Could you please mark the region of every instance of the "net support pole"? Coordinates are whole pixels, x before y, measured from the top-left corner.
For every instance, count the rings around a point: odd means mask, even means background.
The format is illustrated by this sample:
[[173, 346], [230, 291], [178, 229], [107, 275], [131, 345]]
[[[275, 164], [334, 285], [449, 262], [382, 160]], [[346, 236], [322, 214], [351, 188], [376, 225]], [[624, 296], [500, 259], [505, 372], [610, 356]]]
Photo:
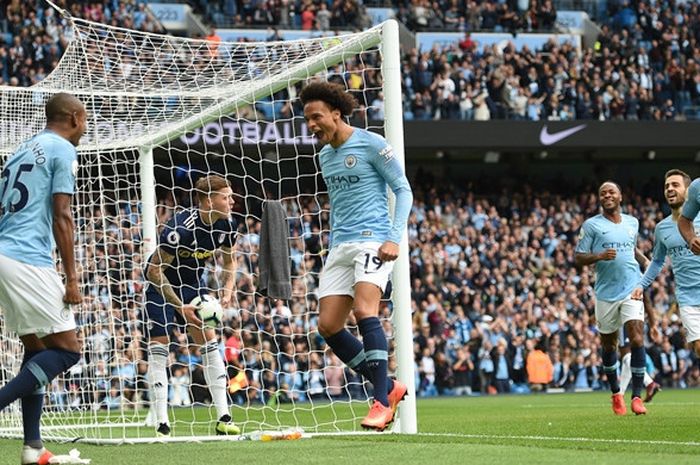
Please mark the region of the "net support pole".
[[157, 245], [157, 223], [155, 182], [153, 152], [153, 148], [151, 146], [139, 148], [140, 184], [143, 246], [142, 248], [144, 266], [146, 261], [155, 250]]
[[[408, 434], [417, 434], [416, 398], [415, 387], [410, 282], [408, 243], [407, 231], [404, 230], [400, 245], [400, 253], [393, 271], [393, 291], [392, 295], [393, 307], [393, 323], [396, 334], [396, 345], [395, 350], [397, 362], [398, 379], [408, 386], [408, 397], [400, 404], [397, 424], [393, 431]], [[385, 137], [393, 149], [396, 159], [405, 167], [402, 97], [401, 92], [401, 72], [398, 23], [393, 19], [383, 23], [382, 52], [382, 71], [384, 87], [385, 119]], [[395, 197], [390, 193], [390, 211], [394, 212]]]

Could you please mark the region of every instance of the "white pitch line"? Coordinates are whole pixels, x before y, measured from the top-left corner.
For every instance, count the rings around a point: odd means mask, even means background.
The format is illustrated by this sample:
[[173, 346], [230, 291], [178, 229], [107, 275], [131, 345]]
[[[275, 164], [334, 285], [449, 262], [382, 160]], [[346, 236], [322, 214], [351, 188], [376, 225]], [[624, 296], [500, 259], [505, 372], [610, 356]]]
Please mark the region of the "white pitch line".
[[[655, 401], [652, 406], [660, 405], [667, 406], [689, 406], [700, 405], [700, 402], [680, 402], [670, 401], [666, 402], [660, 401]], [[583, 408], [590, 407], [599, 407], [602, 405], [609, 405], [609, 400], [596, 403], [578, 403], [566, 404], [566, 408], [573, 407], [579, 407]], [[526, 409], [553, 408], [557, 408], [564, 407], [560, 404], [524, 404], [519, 407]]]
[[417, 436], [440, 437], [448, 437], [470, 439], [496, 439], [519, 440], [552, 441], [577, 442], [607, 443], [618, 444], [655, 445], [684, 446], [700, 447], [700, 442], [690, 441], [646, 440], [624, 439], [585, 438], [581, 437], [559, 437], [537, 436], [498, 435], [450, 433], [418, 433]]
[[[582, 437], [560, 437], [538, 436], [525, 435], [521, 436], [515, 435], [499, 435], [456, 433], [418, 433], [414, 436], [455, 438], [468, 439], [495, 439], [518, 440], [550, 441], [603, 443], [618, 444], [653, 445], [685, 446], [700, 447], [700, 442], [690, 441], [647, 440], [625, 439], [586, 438]], [[355, 432], [310, 433], [308, 436], [313, 437], [335, 437], [364, 436], [385, 437], [404, 436], [398, 433], [362, 431]], [[406, 439], [414, 435], [405, 435]]]

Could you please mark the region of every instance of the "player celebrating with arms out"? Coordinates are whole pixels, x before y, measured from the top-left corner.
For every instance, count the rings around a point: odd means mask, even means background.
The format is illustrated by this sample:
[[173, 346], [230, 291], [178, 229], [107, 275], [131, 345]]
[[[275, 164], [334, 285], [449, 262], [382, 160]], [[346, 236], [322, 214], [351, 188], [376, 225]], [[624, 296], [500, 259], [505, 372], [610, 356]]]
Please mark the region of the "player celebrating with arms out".
[[[677, 297], [682, 322], [687, 332], [686, 340], [692, 344], [696, 355], [700, 358], [700, 239], [696, 233], [700, 226], [700, 179], [696, 179], [691, 182], [687, 174], [679, 170], [671, 170], [666, 174], [665, 195], [672, 209], [672, 215], [664, 219], [656, 227], [656, 239], [654, 247], [656, 261], [657, 242], [659, 246], [659, 257], [662, 262], [654, 267], [655, 275], [650, 268], [645, 275], [649, 274], [650, 280], [641, 282], [645, 288], [653, 281], [663, 265], [663, 256], [670, 255], [673, 268]], [[663, 224], [664, 239], [660, 239]]]
[[150, 342], [149, 351], [148, 381], [153, 393], [158, 436], [165, 437], [170, 435], [167, 407], [168, 382], [167, 369], [169, 334], [176, 326], [186, 324], [187, 330], [194, 343], [202, 347], [204, 375], [217, 412], [216, 433], [220, 435], [237, 434], [241, 431], [232, 421], [229, 411], [226, 389], [227, 377], [214, 328], [203, 328], [194, 306], [188, 303], [205, 292], [200, 283], [206, 260], [213, 256], [215, 250], [221, 249], [223, 253], [223, 289], [220, 302], [224, 308], [230, 307], [235, 279], [233, 248], [237, 226], [230, 214], [234, 203], [232, 191], [226, 179], [215, 174], [198, 179], [195, 186], [200, 207], [182, 211], [173, 216], [162, 231], [158, 247], [148, 261], [146, 273], [149, 283], [146, 293], [146, 311], [149, 321], [147, 332]]
[[[331, 207], [331, 249], [320, 278], [318, 294], [320, 299], [319, 332], [338, 357], [348, 366], [368, 379], [374, 386], [374, 402], [362, 423], [363, 427], [382, 431], [393, 421], [399, 402], [405, 397], [407, 389], [404, 384], [388, 378], [388, 343], [378, 316], [380, 300], [399, 252], [399, 243], [406, 227], [412, 203], [412, 192], [401, 165], [383, 137], [345, 123], [345, 118], [351, 115], [356, 104], [355, 99], [338, 84], [320, 82], [307, 85], [300, 94], [308, 127], [324, 146], [319, 153], [320, 167], [329, 192]], [[362, 338], [362, 343], [345, 328], [346, 321], [353, 310]], [[387, 199], [387, 185], [397, 197], [393, 219], [389, 215]]]
[[622, 193], [620, 187], [612, 181], [606, 181], [599, 188], [599, 199], [602, 209], [602, 213], [586, 220], [582, 226], [576, 251], [576, 263], [578, 267], [594, 264], [596, 273], [595, 290], [596, 299], [595, 314], [601, 336], [603, 367], [612, 391], [612, 407], [615, 414], [624, 415], [626, 411], [623, 395], [621, 394], [618, 379], [618, 332], [623, 324], [630, 340], [631, 350], [632, 392], [632, 411], [638, 415], [647, 413], [640, 395], [644, 387], [645, 359], [645, 350], [643, 342], [644, 322], [644, 307], [642, 299], [632, 299], [632, 292], [639, 281], [641, 275], [640, 264], [646, 264], [647, 260], [636, 247], [639, 224], [637, 219], [621, 212]]
[[[17, 399], [21, 399], [24, 434], [24, 446], [21, 458], [21, 464], [48, 464], [52, 454], [43, 447], [40, 431], [40, 423], [45, 386], [80, 360], [81, 346], [76, 333], [76, 323], [69, 305], [81, 303], [74, 253], [74, 222], [71, 205], [78, 165], [76, 147], [87, 128], [87, 115], [83, 104], [74, 96], [58, 92], [45, 105], [46, 129], [20, 145], [7, 161], [0, 177], [0, 303], [8, 329], [17, 333], [25, 349], [22, 368], [15, 378], [0, 389], [0, 411]], [[64, 286], [56, 270], [52, 253], [55, 240], [66, 279]]]

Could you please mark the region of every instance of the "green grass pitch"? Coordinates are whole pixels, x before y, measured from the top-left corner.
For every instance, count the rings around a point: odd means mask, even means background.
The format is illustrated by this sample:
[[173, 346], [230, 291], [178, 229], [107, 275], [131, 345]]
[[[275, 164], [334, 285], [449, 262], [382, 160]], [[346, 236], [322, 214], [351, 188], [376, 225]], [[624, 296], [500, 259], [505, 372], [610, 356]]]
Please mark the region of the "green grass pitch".
[[[386, 434], [315, 438], [292, 441], [261, 442], [257, 441], [100, 446], [84, 444], [48, 444], [53, 453], [64, 453], [77, 446], [83, 457], [91, 458], [94, 465], [305, 464], [422, 464], [547, 464], [584, 465], [700, 464], [700, 392], [696, 390], [678, 391], [667, 390], [660, 393], [649, 407], [649, 415], [637, 417], [630, 413], [622, 418], [614, 416], [609, 406], [609, 394], [601, 393], [426, 399], [418, 399], [419, 434], [410, 436]], [[20, 440], [0, 440], [0, 464], [19, 464]]]

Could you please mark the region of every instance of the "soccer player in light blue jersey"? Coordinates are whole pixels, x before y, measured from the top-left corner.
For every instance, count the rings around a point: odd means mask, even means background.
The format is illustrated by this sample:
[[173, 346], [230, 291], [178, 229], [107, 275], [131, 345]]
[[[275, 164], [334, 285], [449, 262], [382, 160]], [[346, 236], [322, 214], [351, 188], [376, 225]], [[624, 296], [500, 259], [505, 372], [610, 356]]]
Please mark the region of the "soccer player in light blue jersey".
[[[691, 181], [690, 176], [681, 170], [674, 169], [667, 172], [665, 176], [664, 195], [672, 210], [671, 214], [656, 225], [653, 258], [650, 266], [642, 278], [641, 285], [644, 289], [648, 288], [663, 268], [666, 256], [670, 257], [676, 283], [676, 294], [682, 322], [687, 332], [686, 340], [692, 344], [696, 354], [700, 357], [700, 255], [700, 247], [693, 251], [692, 244], [700, 242], [695, 233], [700, 230], [699, 203], [700, 180]], [[638, 295], [642, 289], [637, 289]]]
[[[81, 345], [76, 334], [76, 323], [69, 305], [81, 302], [74, 256], [74, 223], [71, 205], [78, 165], [76, 148], [87, 127], [87, 115], [83, 104], [73, 96], [62, 92], [50, 97], [45, 106], [47, 123], [45, 129], [20, 145], [7, 160], [0, 175], [0, 303], [7, 328], [17, 333], [25, 350], [21, 371], [0, 390], [0, 410], [21, 398], [24, 435], [24, 445], [21, 457], [21, 464], [47, 463], [52, 454], [44, 448], [39, 430], [45, 386], [81, 359]], [[58, 248], [65, 277], [65, 286], [57, 272], [53, 257], [54, 241]]]
[[[380, 300], [399, 252], [399, 243], [406, 227], [412, 203], [412, 192], [401, 165], [384, 138], [368, 131], [350, 126], [344, 119], [351, 115], [356, 102], [339, 84], [325, 83], [311, 83], [299, 93], [308, 127], [324, 146], [319, 154], [322, 175], [328, 188], [331, 206], [331, 240], [330, 251], [320, 278], [318, 294], [320, 299], [319, 331], [333, 351], [345, 364], [372, 382], [374, 389], [374, 403], [361, 423], [364, 428], [382, 431], [392, 423], [399, 403], [407, 394], [407, 387], [401, 382], [387, 378], [388, 344], [378, 316]], [[364, 341], [359, 341], [344, 326], [352, 310]], [[387, 199], [387, 186], [397, 195], [393, 219], [389, 214]]]
[[640, 266], [648, 261], [636, 248], [639, 224], [637, 219], [621, 212], [622, 193], [620, 188], [615, 182], [607, 181], [599, 187], [599, 198], [603, 212], [586, 220], [582, 226], [579, 236], [575, 259], [578, 267], [595, 264], [596, 277], [595, 286], [596, 301], [595, 312], [597, 323], [601, 336], [603, 367], [612, 391], [612, 406], [615, 414], [624, 415], [626, 411], [623, 395], [621, 394], [618, 379], [618, 333], [623, 324], [630, 340], [631, 350], [632, 392], [632, 410], [637, 415], [647, 413], [641, 398], [645, 369], [645, 349], [643, 343], [644, 319], [644, 307], [642, 299], [632, 299], [632, 293], [641, 276]]

